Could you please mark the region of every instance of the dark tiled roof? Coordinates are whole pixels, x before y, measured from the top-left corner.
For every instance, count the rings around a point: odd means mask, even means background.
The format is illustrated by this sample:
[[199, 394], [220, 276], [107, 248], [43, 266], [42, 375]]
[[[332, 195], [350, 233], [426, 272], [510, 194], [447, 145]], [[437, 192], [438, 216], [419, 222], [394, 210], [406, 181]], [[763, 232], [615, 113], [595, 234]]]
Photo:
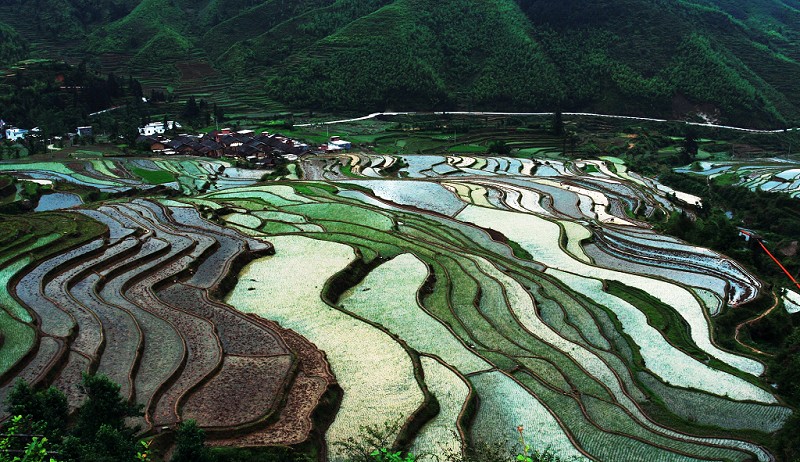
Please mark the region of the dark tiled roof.
[[146, 144], [150, 145], [154, 144], [159, 141], [157, 138], [150, 136], [141, 135], [136, 138], [136, 143], [139, 144]]

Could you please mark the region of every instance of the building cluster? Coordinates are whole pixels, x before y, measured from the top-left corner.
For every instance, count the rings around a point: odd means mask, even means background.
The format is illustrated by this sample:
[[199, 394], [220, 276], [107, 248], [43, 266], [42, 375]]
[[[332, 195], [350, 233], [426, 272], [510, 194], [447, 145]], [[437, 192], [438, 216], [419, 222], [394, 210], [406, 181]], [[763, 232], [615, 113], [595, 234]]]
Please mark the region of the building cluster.
[[[12, 142], [23, 140], [29, 136], [35, 138], [41, 135], [41, 130], [37, 127], [28, 130], [19, 128], [11, 125], [0, 119], [0, 139], [5, 139]], [[77, 127], [74, 133], [70, 133], [67, 135], [71, 140], [75, 137], [89, 137], [93, 136], [93, 130], [92, 126], [83, 126], [81, 127]], [[60, 135], [59, 137], [55, 137], [55, 139], [61, 139]]]
[[173, 136], [169, 138], [159, 135], [140, 135], [137, 140], [137, 144], [146, 146], [154, 153], [165, 155], [196, 155], [210, 157], [235, 157], [244, 159], [252, 163], [267, 166], [274, 165], [277, 158], [283, 156], [298, 156], [309, 151], [310, 147], [306, 144], [281, 135], [264, 132], [257, 134], [251, 130], [233, 131], [228, 128], [200, 135], [191, 135], [185, 134]]
[[[167, 133], [183, 127], [177, 121], [151, 122], [138, 129], [139, 135], [136, 141], [138, 146], [144, 146], [152, 152], [162, 155], [194, 155], [210, 157], [234, 157], [244, 159], [252, 163], [264, 166], [274, 165], [277, 158], [284, 157], [289, 159], [312, 151], [309, 145], [282, 135], [265, 132], [257, 133], [251, 130], [234, 131], [229, 128], [225, 128], [205, 134], [194, 135], [188, 134], [172, 135]], [[12, 141], [22, 140], [29, 136], [38, 136], [40, 130], [36, 128], [29, 130], [21, 129], [7, 124], [0, 119], [0, 137]], [[352, 149], [352, 143], [332, 135], [327, 142], [315, 148], [315, 152], [335, 152]], [[77, 127], [75, 133], [69, 133], [70, 141], [75, 137], [93, 137], [93, 130], [91, 126]]]

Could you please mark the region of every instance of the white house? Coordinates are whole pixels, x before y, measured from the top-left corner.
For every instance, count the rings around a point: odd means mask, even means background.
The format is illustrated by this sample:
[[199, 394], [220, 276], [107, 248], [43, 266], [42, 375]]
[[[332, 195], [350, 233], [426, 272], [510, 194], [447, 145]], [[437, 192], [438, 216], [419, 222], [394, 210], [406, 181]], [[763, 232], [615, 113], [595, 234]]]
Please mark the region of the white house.
[[331, 136], [328, 145], [330, 151], [331, 146], [335, 146], [343, 150], [350, 150], [352, 147], [352, 143], [348, 141], [342, 139], [338, 136]]
[[343, 150], [343, 148], [334, 144], [330, 143], [329, 144], [323, 145], [319, 148], [323, 151], [330, 152], [334, 152]]
[[24, 139], [29, 130], [15, 128], [17, 127], [12, 127], [5, 130], [5, 138], [11, 141], [16, 141], [20, 139]]
[[167, 126], [166, 130], [163, 122], [155, 122], [149, 123], [143, 127], [139, 127], [138, 130], [140, 135], [149, 136], [160, 134], [164, 134], [167, 129], [171, 130], [177, 128], [183, 128], [178, 122], [174, 121], [166, 121]]

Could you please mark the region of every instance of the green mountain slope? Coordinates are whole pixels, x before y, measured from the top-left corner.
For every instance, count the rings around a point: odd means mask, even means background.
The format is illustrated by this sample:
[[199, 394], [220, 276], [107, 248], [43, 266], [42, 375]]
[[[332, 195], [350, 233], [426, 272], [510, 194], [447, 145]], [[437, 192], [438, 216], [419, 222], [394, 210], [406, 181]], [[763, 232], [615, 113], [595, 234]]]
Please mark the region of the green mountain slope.
[[15, 30], [4, 23], [0, 22], [0, 66], [2, 66], [13, 63], [24, 58], [27, 52], [27, 46]]
[[[247, 88], [294, 108], [346, 111], [417, 109], [580, 110], [671, 117], [693, 116], [752, 126], [777, 126], [800, 122], [800, 21], [800, 3], [796, 0], [600, 0], [592, 2], [565, 0], [114, 0], [94, 15], [85, 13], [90, 0], [34, 0], [38, 10], [29, 12], [37, 28], [18, 32], [44, 38], [76, 52], [101, 53], [137, 71], [163, 75], [188, 95], [193, 88], [178, 81], [194, 63], [211, 64], [223, 82]], [[51, 30], [56, 23], [73, 38], [67, 42]], [[50, 6], [60, 6], [58, 19]]]
[[522, 108], [535, 106], [552, 107], [565, 95], [565, 86], [555, 77], [556, 68], [532, 36], [530, 25], [515, 4], [502, 0], [445, 0], [436, 3], [422, 0], [398, 0], [324, 38], [292, 57], [290, 64], [269, 81], [268, 88], [276, 96], [283, 95], [296, 105], [308, 104], [339, 109], [351, 107], [404, 109], [445, 107], [458, 99], [478, 107]]

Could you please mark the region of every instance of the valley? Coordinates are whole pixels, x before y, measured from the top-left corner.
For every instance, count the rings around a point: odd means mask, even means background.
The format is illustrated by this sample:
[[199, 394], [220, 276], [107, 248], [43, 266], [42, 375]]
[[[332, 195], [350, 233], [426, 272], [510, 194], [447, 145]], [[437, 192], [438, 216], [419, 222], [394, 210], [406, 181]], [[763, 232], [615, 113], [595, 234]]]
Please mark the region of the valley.
[[800, 1], [791, 0], [67, 0], [1, 0], [0, 5], [0, 462], [502, 462], [647, 461], [790, 462], [800, 460], [800, 91]]

